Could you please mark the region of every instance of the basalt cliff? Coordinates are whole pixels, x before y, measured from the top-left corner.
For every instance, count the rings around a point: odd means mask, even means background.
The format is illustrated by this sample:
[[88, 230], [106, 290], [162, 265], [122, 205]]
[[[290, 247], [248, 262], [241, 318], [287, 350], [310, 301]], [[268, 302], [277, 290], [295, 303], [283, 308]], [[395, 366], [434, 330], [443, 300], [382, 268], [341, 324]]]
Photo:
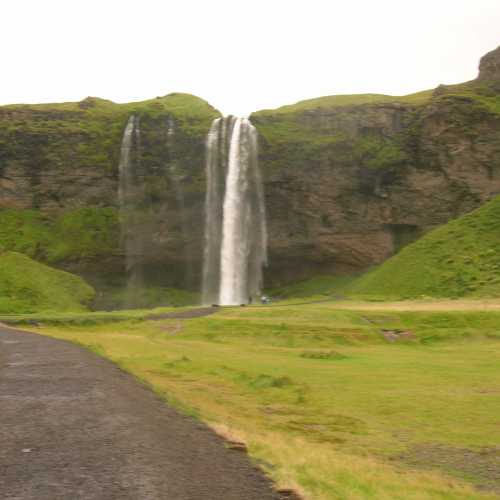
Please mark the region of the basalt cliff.
[[[255, 112], [250, 118], [259, 133], [259, 159], [264, 182], [269, 238], [269, 265], [264, 276], [267, 284], [283, 283], [321, 273], [356, 273], [383, 261], [428, 230], [473, 209], [500, 192], [500, 48], [482, 57], [478, 79], [463, 84], [446, 86], [404, 97], [376, 95], [333, 96], [315, 99], [277, 109]], [[144, 241], [140, 255], [147, 284], [198, 290], [201, 280], [205, 190], [205, 140], [212, 120], [221, 114], [203, 100], [186, 94], [173, 94], [141, 103], [119, 104], [91, 97], [80, 102], [48, 105], [13, 105], [0, 107], [0, 246], [86, 277], [98, 289], [123, 286], [125, 259], [121, 240], [118, 205], [120, 151], [123, 131], [132, 114], [138, 124], [130, 154], [137, 167], [136, 183], [141, 186], [140, 219], [137, 229]]]

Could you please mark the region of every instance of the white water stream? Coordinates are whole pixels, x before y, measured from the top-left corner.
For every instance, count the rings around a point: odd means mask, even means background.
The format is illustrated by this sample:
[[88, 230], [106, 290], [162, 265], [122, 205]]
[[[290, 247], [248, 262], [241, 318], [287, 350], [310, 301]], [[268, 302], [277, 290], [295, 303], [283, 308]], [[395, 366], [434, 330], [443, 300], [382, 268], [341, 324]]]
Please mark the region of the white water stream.
[[248, 119], [231, 117], [214, 120], [207, 139], [207, 177], [205, 245], [203, 283], [203, 303], [208, 304], [216, 302], [222, 305], [246, 304], [261, 291], [263, 278], [262, 269], [267, 262], [267, 241], [266, 218], [262, 183], [257, 161], [257, 132]]

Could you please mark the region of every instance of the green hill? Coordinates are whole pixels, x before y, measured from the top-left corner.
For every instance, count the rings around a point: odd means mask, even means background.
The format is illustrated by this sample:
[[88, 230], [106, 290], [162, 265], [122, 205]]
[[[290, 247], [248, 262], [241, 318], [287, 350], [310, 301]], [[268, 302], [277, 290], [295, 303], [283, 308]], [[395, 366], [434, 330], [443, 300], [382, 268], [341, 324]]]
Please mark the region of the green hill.
[[318, 109], [333, 109], [338, 107], [357, 106], [369, 104], [379, 104], [390, 103], [411, 104], [416, 105], [421, 104], [425, 104], [431, 100], [434, 90], [431, 89], [403, 96], [395, 96], [380, 94], [364, 94], [342, 95], [332, 95], [300, 101], [294, 104], [286, 105], [280, 107], [276, 109], [261, 110], [254, 113], [253, 116], [260, 116], [293, 113]]
[[394, 256], [377, 268], [358, 279], [349, 289], [355, 295], [408, 298], [423, 296], [444, 297], [481, 296], [500, 296], [500, 195], [474, 211], [448, 223], [432, 231]]
[[94, 296], [94, 290], [81, 278], [66, 272], [57, 270], [37, 262], [22, 254], [14, 252], [2, 252], [0, 256], [0, 313], [27, 313], [45, 311], [78, 311], [85, 310], [87, 305]]

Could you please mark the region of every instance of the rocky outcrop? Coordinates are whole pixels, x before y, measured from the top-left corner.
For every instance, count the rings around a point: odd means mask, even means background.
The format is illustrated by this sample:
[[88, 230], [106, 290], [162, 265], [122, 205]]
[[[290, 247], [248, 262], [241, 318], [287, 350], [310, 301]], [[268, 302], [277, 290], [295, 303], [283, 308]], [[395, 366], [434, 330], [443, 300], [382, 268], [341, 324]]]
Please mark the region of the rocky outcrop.
[[498, 48], [488, 53], [484, 56], [481, 59], [479, 67], [479, 80], [496, 80], [500, 82], [500, 46]]

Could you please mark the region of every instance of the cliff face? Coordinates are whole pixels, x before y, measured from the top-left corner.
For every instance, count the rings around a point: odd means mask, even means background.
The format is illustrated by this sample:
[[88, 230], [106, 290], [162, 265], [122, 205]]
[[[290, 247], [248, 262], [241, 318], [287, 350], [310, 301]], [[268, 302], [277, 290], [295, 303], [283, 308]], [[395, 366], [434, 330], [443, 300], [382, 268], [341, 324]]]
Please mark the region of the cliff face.
[[479, 74], [478, 79], [482, 80], [486, 80], [493, 81], [493, 80], [500, 81], [500, 46], [498, 48], [488, 53], [484, 56], [481, 59], [479, 67]]
[[466, 84], [445, 87], [401, 98], [374, 95], [358, 96], [338, 96], [307, 101], [275, 110], [258, 112], [251, 117], [261, 134], [261, 164], [266, 176], [266, 198], [269, 216], [271, 281], [279, 283], [321, 272], [357, 272], [385, 260], [400, 248], [434, 227], [473, 209], [500, 192], [500, 80], [497, 71], [500, 53], [498, 49], [481, 60], [481, 78]]
[[[322, 272], [357, 272], [382, 261], [427, 230], [471, 210], [500, 192], [500, 48], [482, 58], [479, 79], [462, 85], [441, 86], [434, 90], [400, 98], [376, 95], [326, 97], [253, 114], [251, 119], [259, 131], [261, 169], [264, 175], [269, 228], [270, 263], [265, 282], [276, 284]], [[118, 206], [118, 170], [122, 134], [129, 117], [134, 114], [140, 122], [140, 136], [132, 152], [137, 171], [143, 185], [142, 223], [139, 229], [145, 238], [143, 261], [147, 283], [194, 288], [199, 286], [202, 254], [205, 192], [204, 143], [211, 121], [219, 114], [203, 100], [183, 94], [176, 94], [140, 103], [116, 104], [91, 97], [77, 103], [0, 107], [0, 245], [81, 274], [95, 284], [124, 284], [124, 257], [120, 241]]]
[[197, 287], [194, 274], [200, 265], [203, 225], [201, 221], [204, 197], [204, 147], [205, 137], [212, 120], [220, 114], [203, 100], [184, 94], [172, 94], [166, 97], [140, 103], [118, 104], [90, 97], [79, 103], [7, 106], [0, 108], [0, 241], [5, 247], [81, 274], [98, 286], [105, 284], [123, 285], [125, 261], [121, 244], [118, 205], [118, 169], [123, 131], [130, 116], [136, 115], [140, 124], [138, 142], [132, 153], [134, 165], [142, 191], [141, 205], [142, 221], [138, 228], [144, 239], [144, 272], [151, 284]]

